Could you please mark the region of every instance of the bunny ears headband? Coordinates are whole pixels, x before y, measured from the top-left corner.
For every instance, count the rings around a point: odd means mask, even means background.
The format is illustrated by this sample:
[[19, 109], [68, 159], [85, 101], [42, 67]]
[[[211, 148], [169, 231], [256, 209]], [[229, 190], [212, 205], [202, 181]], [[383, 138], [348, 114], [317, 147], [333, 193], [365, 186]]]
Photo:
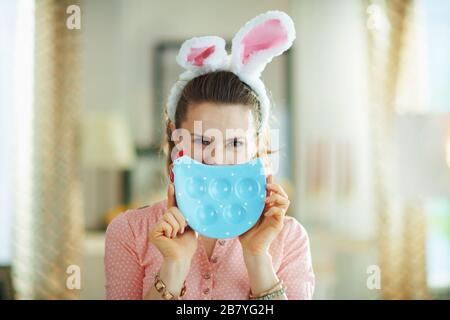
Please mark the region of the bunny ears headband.
[[269, 11], [254, 18], [246, 23], [233, 38], [231, 55], [228, 55], [225, 49], [225, 42], [222, 38], [215, 36], [194, 37], [183, 43], [176, 58], [177, 63], [185, 69], [171, 89], [167, 104], [167, 112], [170, 120], [175, 121], [176, 107], [184, 87], [190, 80], [207, 73], [217, 71], [230, 71], [237, 75], [241, 81], [249, 85], [257, 95], [260, 103], [262, 118], [261, 128], [265, 126], [268, 120], [270, 103], [264, 84], [260, 78], [261, 74], [265, 67], [272, 59], [290, 48], [295, 38], [295, 31], [293, 21], [286, 13], [278, 11]]

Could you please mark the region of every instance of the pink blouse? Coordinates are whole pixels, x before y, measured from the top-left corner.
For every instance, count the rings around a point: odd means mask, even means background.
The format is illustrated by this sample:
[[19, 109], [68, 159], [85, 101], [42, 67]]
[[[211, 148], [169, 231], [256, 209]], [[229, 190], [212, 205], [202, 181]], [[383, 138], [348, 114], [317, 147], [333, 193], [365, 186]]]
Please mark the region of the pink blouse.
[[[152, 227], [162, 216], [166, 209], [166, 201], [162, 201], [149, 206], [138, 209], [131, 209], [119, 215], [111, 222], [106, 231], [105, 252], [106, 295], [108, 299], [142, 299], [153, 284], [155, 275], [158, 271], [163, 261], [162, 256], [156, 247], [148, 241], [148, 232]], [[243, 258], [242, 250], [238, 237], [226, 239], [218, 239], [209, 261], [204, 245], [199, 241], [196, 252], [193, 257], [188, 275], [186, 279], [186, 293], [183, 299], [206, 300], [247, 300], [250, 288], [246, 267]], [[308, 236], [302, 225], [294, 217], [286, 216], [283, 229], [271, 245], [270, 250], [273, 265], [279, 279], [283, 281], [288, 299], [311, 299], [314, 291], [315, 279], [312, 267]]]

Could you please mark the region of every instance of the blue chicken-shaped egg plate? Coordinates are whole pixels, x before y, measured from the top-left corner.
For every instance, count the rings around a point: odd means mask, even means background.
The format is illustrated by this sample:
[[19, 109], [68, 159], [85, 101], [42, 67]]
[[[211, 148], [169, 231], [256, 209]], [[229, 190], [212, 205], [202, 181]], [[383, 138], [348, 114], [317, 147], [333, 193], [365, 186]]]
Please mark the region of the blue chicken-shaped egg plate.
[[189, 226], [203, 236], [211, 238], [229, 238], [241, 235], [255, 225], [262, 213], [266, 196], [266, 178], [261, 158], [257, 158], [246, 163], [234, 165], [211, 165], [203, 164], [187, 156], [182, 156], [174, 161], [173, 173], [174, 173], [175, 194], [178, 207], [186, 219]]

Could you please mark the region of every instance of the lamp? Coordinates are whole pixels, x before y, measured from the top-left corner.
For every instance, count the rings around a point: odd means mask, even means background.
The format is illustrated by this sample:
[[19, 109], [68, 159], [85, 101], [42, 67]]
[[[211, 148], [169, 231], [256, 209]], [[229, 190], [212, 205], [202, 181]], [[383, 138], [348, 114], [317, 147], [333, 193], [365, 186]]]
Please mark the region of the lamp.
[[[415, 242], [414, 253], [419, 254], [423, 247], [419, 240], [426, 235], [426, 279], [428, 287], [438, 294], [442, 288], [446, 288], [450, 285], [449, 258], [450, 234], [447, 227], [450, 207], [450, 115], [442, 113], [428, 114], [400, 115], [396, 117], [396, 142], [397, 190], [404, 199], [411, 200], [418, 206], [410, 211], [411, 215], [405, 217], [405, 224], [409, 226], [410, 233], [406, 238], [408, 243]], [[426, 216], [422, 218], [416, 218], [419, 212], [417, 208], [424, 211]], [[416, 275], [420, 275], [420, 270], [414, 270]], [[425, 222], [427, 226], [420, 226]], [[426, 228], [426, 232], [422, 231]]]
[[123, 116], [114, 112], [99, 112], [101, 111], [91, 112], [84, 113], [82, 125], [82, 162], [85, 168], [101, 170], [120, 171], [122, 183], [122, 191], [121, 200], [122, 206], [127, 206], [131, 201], [131, 189], [130, 191], [131, 170], [135, 165], [137, 157], [132, 135]]

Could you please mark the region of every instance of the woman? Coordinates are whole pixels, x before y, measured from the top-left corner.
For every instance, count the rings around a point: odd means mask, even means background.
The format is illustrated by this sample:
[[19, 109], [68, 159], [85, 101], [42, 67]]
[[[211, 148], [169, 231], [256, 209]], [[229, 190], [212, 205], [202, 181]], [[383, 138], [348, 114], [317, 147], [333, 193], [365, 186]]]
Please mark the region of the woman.
[[[314, 288], [314, 277], [311, 261], [308, 236], [304, 228], [292, 217], [285, 216], [290, 203], [286, 193], [281, 186], [272, 182], [271, 175], [267, 180], [267, 196], [262, 216], [251, 229], [237, 237], [226, 239], [214, 239], [201, 236], [189, 227], [183, 214], [177, 207], [172, 174], [166, 200], [147, 207], [128, 211], [120, 215], [109, 225], [106, 236], [105, 266], [107, 298], [114, 299], [311, 299]], [[267, 62], [290, 47], [295, 36], [290, 18], [282, 12], [269, 12], [255, 18], [244, 26], [233, 41], [233, 51], [239, 53], [242, 70], [223, 66], [231, 61], [223, 58], [224, 43], [211, 36], [200, 40], [194, 38], [184, 43], [176, 60], [190, 71], [174, 87], [169, 98], [166, 129], [168, 146], [167, 151], [169, 174], [173, 165], [173, 155], [187, 155], [200, 162], [214, 165], [235, 164], [268, 155], [267, 145], [258, 142], [264, 140], [269, 112], [267, 96], [258, 76], [253, 78], [248, 68], [261, 71]], [[193, 133], [190, 139], [173, 139], [175, 131], [180, 129]], [[217, 141], [206, 133], [211, 129], [218, 131], [227, 137], [226, 141]], [[248, 134], [227, 136], [229, 129]], [[217, 160], [218, 147], [228, 160]], [[199, 135], [195, 127], [199, 122], [203, 125]], [[204, 149], [209, 148], [211, 152], [195, 152], [196, 148]], [[219, 64], [212, 68], [214, 61]]]

